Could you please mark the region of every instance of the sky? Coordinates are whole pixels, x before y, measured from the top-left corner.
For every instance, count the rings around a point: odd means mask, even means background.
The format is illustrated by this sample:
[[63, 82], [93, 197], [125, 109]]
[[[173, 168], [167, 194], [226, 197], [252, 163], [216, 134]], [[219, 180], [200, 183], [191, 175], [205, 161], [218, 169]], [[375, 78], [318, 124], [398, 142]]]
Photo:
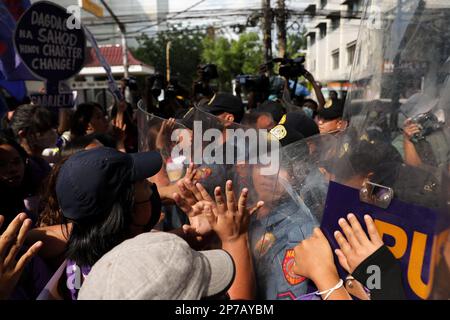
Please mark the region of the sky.
[[[196, 10], [211, 9], [219, 9], [224, 8], [228, 9], [253, 8], [260, 8], [262, 1], [260, 0], [207, 0], [195, 7]], [[169, 0], [170, 11], [175, 12], [181, 11], [185, 9], [199, 1], [200, 0]], [[304, 8], [306, 3], [310, 3], [314, 0], [286, 0], [286, 5], [291, 8], [296, 9]], [[276, 1], [272, 0], [273, 6], [275, 6]]]

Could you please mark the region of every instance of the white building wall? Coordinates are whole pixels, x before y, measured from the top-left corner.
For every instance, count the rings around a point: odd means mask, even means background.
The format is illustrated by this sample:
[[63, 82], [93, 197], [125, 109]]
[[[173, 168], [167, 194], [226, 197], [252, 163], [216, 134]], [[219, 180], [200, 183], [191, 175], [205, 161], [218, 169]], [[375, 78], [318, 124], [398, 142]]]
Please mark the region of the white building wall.
[[[358, 19], [350, 19], [346, 18], [348, 6], [342, 4], [345, 0], [328, 0], [325, 6], [321, 8], [321, 0], [310, 1], [311, 5], [316, 5], [316, 16], [311, 19], [308, 28], [308, 32], [315, 32], [316, 41], [314, 45], [311, 44], [311, 38], [308, 36], [307, 63], [307, 68], [313, 71], [317, 80], [325, 84], [329, 84], [337, 82], [345, 83], [350, 79], [351, 67], [349, 59], [348, 45], [356, 42], [361, 21]], [[334, 12], [341, 12], [339, 28], [333, 30], [332, 25], [332, 20], [326, 17], [326, 16]], [[327, 34], [322, 40], [320, 36], [320, 29], [315, 27], [321, 22], [326, 22]], [[339, 49], [339, 69], [333, 69], [333, 59], [332, 54]]]

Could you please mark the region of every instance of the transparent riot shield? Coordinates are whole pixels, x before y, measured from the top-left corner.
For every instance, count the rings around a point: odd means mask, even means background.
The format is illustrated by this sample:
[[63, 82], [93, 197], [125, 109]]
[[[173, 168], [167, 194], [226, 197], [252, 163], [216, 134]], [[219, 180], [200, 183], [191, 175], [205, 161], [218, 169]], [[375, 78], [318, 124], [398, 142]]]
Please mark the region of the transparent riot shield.
[[[335, 136], [337, 140], [335, 155], [325, 168], [330, 182], [321, 226], [334, 250], [337, 246], [333, 233], [340, 228], [337, 221], [349, 213], [354, 213], [364, 227], [363, 215], [368, 214], [372, 216], [385, 243], [401, 263], [405, 293], [408, 299], [429, 299], [433, 284], [433, 271], [436, 260], [440, 225], [440, 201], [443, 190], [442, 171], [448, 170], [450, 142], [448, 117], [450, 113], [450, 16], [450, 2], [443, 0], [391, 0], [375, 1], [369, 0], [364, 12], [351, 79], [351, 88], [347, 97], [344, 114], [350, 125], [345, 132]], [[345, 277], [347, 272], [341, 267], [341, 276]]]
[[162, 155], [164, 164], [163, 168], [167, 177], [167, 183], [173, 183], [184, 177], [186, 169], [189, 164], [188, 154], [184, 154], [181, 152], [177, 154], [173, 152], [176, 147], [179, 149], [191, 149], [191, 140], [189, 137], [190, 130], [181, 124], [173, 122], [172, 125], [169, 120], [158, 117], [145, 111], [139, 103], [136, 114], [137, 118], [139, 142], [138, 143], [139, 152], [152, 151], [159, 151]]
[[280, 168], [277, 178], [267, 181], [267, 177], [254, 177], [255, 183], [255, 191], [259, 193], [264, 186], [270, 184], [276, 185], [270, 205], [266, 207], [258, 213], [259, 219], [253, 223], [261, 228], [253, 228], [251, 236], [251, 247], [255, 261], [258, 291], [258, 297], [262, 299], [277, 300], [291, 300], [300, 299], [309, 292], [311, 283], [303, 277], [297, 275], [293, 272], [294, 254], [293, 250], [296, 245], [311, 236], [314, 227], [318, 227], [322, 218], [329, 182], [329, 176], [326, 170], [336, 153], [336, 138], [331, 135], [317, 135], [283, 147], [280, 151]]
[[[211, 195], [215, 187], [219, 186], [224, 188], [227, 180], [233, 181], [234, 189], [237, 196], [243, 188], [249, 188], [249, 205], [255, 205], [259, 200], [268, 203], [272, 200], [267, 197], [256, 197], [253, 191], [252, 174], [252, 167], [259, 164], [264, 168], [262, 174], [276, 177], [278, 173], [279, 161], [278, 154], [279, 142], [268, 139], [268, 130], [259, 130], [234, 123], [224, 121], [213, 115], [193, 107], [180, 122], [192, 131], [192, 149], [191, 158], [194, 163], [199, 166], [199, 171], [203, 173], [200, 181]], [[269, 186], [273, 189], [275, 185]]]
[[431, 293], [428, 299], [439, 300], [450, 300], [450, 218], [450, 171], [444, 170], [442, 181], [442, 189], [440, 201], [440, 219], [437, 227], [436, 254], [434, 263], [433, 278], [433, 284]]

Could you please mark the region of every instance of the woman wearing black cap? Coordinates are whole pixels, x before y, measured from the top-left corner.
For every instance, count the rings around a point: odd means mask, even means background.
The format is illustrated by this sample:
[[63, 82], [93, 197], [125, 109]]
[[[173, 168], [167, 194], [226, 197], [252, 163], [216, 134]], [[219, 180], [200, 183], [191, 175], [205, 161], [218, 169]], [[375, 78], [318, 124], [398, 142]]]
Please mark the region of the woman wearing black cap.
[[[62, 276], [60, 289], [67, 288], [66, 281], [69, 286], [72, 299], [76, 299], [79, 287], [75, 284], [81, 284], [80, 272], [86, 276], [91, 267], [107, 252], [126, 239], [151, 230], [159, 220], [161, 209], [161, 201], [156, 186], [146, 180], [157, 173], [161, 169], [162, 161], [160, 153], [152, 152], [133, 154], [125, 154], [110, 148], [96, 148], [96, 149], [79, 152], [68, 159], [61, 168], [56, 183], [56, 193], [61, 210], [65, 220], [71, 222], [72, 226], [66, 252], [67, 261], [67, 282]], [[68, 290], [59, 290], [64, 294]]]

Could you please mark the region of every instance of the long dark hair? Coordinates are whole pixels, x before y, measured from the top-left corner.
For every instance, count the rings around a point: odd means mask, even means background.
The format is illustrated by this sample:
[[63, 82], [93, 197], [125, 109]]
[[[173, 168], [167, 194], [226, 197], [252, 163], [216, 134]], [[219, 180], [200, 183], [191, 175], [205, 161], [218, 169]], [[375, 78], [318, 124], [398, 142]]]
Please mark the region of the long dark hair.
[[70, 132], [73, 137], [80, 137], [85, 135], [88, 127], [88, 125], [92, 118], [94, 113], [95, 108], [99, 109], [103, 112], [101, 106], [96, 105], [92, 103], [84, 103], [79, 105], [78, 105], [77, 109], [73, 115], [71, 121]]
[[132, 221], [132, 215], [134, 207], [134, 185], [130, 184], [123, 189], [110, 211], [100, 216], [86, 218], [76, 221], [65, 221], [72, 222], [73, 226], [68, 243], [66, 257], [74, 262], [79, 266], [92, 266], [106, 253], [126, 239], [129, 234], [129, 227]]

